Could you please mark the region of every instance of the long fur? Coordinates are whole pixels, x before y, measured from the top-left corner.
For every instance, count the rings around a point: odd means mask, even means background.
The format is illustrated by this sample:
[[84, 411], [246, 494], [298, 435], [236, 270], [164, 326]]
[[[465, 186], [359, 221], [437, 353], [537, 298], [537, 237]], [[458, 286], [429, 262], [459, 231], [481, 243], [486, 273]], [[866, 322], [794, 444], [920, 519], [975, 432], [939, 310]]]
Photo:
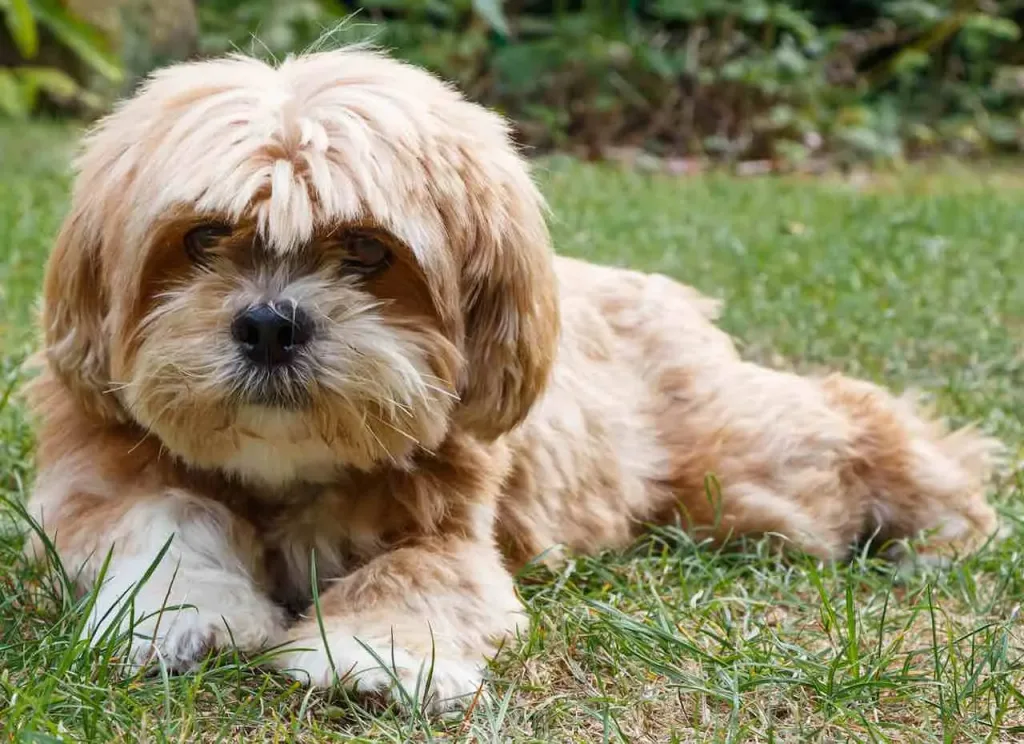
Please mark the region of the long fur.
[[[646, 522], [678, 522], [715, 540], [766, 534], [825, 559], [842, 559], [860, 540], [893, 541], [931, 531], [928, 549], [939, 555], [972, 549], [996, 531], [996, 516], [983, 495], [998, 444], [970, 431], [950, 432], [873, 384], [842, 377], [806, 378], [745, 363], [715, 322], [716, 303], [667, 278], [553, 257], [543, 203], [501, 120], [424, 72], [369, 51], [352, 49], [291, 58], [276, 67], [238, 56], [169, 67], [99, 124], [84, 143], [71, 209], [48, 264], [43, 317], [46, 367], [30, 392], [39, 423], [38, 477], [30, 507], [85, 590], [94, 582], [105, 555], [114, 555], [92, 625], [103, 628], [168, 539], [165, 559], [138, 593], [133, 660], [144, 665], [157, 653], [174, 669], [186, 669], [212, 647], [287, 644], [274, 663], [303, 681], [397, 694], [396, 679], [434, 710], [460, 704], [480, 686], [485, 659], [524, 622], [510, 573], [531, 558], [626, 545]], [[268, 374], [244, 365], [228, 330], [237, 312], [259, 301], [305, 310], [315, 325], [314, 340], [278, 382], [284, 405], [256, 405], [247, 397]], [[364, 280], [339, 271], [346, 229], [374, 230], [394, 253], [384, 273]], [[182, 244], [188, 229], [213, 218], [233, 230], [200, 265], [190, 261]], [[324, 634], [311, 610], [310, 554], [315, 550]], [[429, 668], [430, 688], [415, 682]]]

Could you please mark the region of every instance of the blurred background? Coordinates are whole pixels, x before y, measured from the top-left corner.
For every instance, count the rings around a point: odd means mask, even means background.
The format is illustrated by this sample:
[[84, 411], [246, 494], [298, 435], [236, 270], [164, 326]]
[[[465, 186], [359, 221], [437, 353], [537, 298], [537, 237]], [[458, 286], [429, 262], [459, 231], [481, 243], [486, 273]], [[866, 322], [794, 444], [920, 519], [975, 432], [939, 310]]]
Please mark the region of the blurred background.
[[748, 173], [784, 169], [817, 170], [853, 162], [902, 160], [940, 152], [968, 156], [1024, 152], [1024, 0], [452, 0], [0, 0], [0, 117], [95, 117], [153, 68], [172, 61], [237, 50], [274, 59], [305, 49], [369, 40], [458, 84], [471, 98], [500, 110], [514, 121], [521, 142], [537, 151], [564, 150], [589, 159], [615, 159], [672, 172], [699, 170], [712, 163], [726, 163]]

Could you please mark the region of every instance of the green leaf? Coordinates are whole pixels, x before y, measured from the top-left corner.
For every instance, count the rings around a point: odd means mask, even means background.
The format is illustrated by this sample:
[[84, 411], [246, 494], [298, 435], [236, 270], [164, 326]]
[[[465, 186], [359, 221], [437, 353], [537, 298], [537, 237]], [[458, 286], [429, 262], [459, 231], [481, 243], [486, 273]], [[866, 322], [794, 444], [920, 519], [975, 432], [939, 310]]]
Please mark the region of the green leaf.
[[15, 43], [22, 57], [26, 59], [33, 59], [38, 52], [38, 34], [35, 20], [28, 0], [8, 0], [5, 14], [6, 24]]
[[15, 74], [14, 70], [9, 68], [0, 68], [0, 114], [15, 118], [25, 118], [31, 112], [22, 87], [22, 83]]
[[563, 63], [563, 58], [547, 40], [509, 45], [496, 51], [493, 58], [493, 63], [503, 88], [514, 95], [530, 95], [536, 93], [545, 75]]
[[931, 57], [924, 51], [919, 49], [909, 48], [900, 52], [894, 59], [892, 63], [892, 69], [893, 73], [899, 76], [908, 76], [925, 69], [931, 64]]
[[502, 8], [502, 0], [473, 0], [472, 4], [474, 11], [484, 19], [493, 30], [506, 37], [509, 36], [509, 29], [507, 20]]
[[72, 78], [64, 72], [56, 68], [48, 67], [22, 67], [18, 70], [24, 82], [59, 99], [70, 99], [76, 97], [81, 89], [79, 84]]
[[982, 13], [971, 14], [964, 25], [965, 29], [979, 34], [986, 35], [1005, 41], [1014, 41], [1021, 37], [1021, 29], [1013, 20], [986, 15]]
[[704, 16], [706, 12], [699, 4], [695, 4], [686, 0], [658, 0], [653, 6], [652, 11], [655, 16], [667, 20], [673, 20], [692, 21]]
[[941, 21], [947, 14], [947, 9], [934, 2], [926, 0], [899, 0], [882, 7], [885, 15], [902, 24], [920, 27], [929, 27]]
[[101, 33], [89, 25], [74, 17], [63, 8], [58, 0], [32, 0], [39, 21], [63, 44], [76, 54], [82, 62], [109, 81], [117, 83], [123, 80], [123, 70], [119, 58], [110, 52], [105, 38]]
[[789, 31], [797, 36], [804, 43], [810, 42], [818, 35], [819, 31], [812, 22], [807, 19], [804, 14], [797, 10], [782, 4], [776, 4], [772, 9], [772, 21], [781, 28]]

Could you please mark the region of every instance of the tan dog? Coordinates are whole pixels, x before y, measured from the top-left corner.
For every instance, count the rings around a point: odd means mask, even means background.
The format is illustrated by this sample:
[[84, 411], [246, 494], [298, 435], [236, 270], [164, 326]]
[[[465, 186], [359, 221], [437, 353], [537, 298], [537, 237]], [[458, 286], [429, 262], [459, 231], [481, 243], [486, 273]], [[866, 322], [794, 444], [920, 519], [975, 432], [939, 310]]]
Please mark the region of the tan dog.
[[[510, 571], [557, 545], [581, 552], [626, 545], [646, 522], [680, 521], [718, 541], [740, 534], [772, 534], [825, 560], [843, 558], [858, 541], [903, 538], [931, 529], [934, 549], [969, 550], [996, 530], [983, 490], [996, 444], [969, 431], [950, 433], [875, 386], [838, 376], [812, 380], [742, 362], [729, 338], [713, 325], [716, 303], [669, 279], [552, 257], [542, 201], [501, 120], [422, 71], [367, 51], [353, 49], [291, 58], [276, 68], [241, 57], [166, 68], [101, 124], [87, 140], [70, 212], [50, 260], [45, 285], [46, 369], [31, 390], [40, 425], [39, 472], [31, 508], [84, 590], [93, 585], [108, 553], [112, 556], [91, 624], [96, 632], [128, 628], [124, 604], [133, 601], [136, 664], [158, 654], [171, 669], [186, 669], [211, 648], [289, 644], [275, 663], [304, 681], [395, 693], [395, 679], [419, 691], [421, 701], [439, 710], [478, 690], [486, 657], [523, 622]], [[323, 637], [311, 606], [311, 555], [319, 578]], [[170, 539], [166, 555], [146, 582], [129, 594]]]

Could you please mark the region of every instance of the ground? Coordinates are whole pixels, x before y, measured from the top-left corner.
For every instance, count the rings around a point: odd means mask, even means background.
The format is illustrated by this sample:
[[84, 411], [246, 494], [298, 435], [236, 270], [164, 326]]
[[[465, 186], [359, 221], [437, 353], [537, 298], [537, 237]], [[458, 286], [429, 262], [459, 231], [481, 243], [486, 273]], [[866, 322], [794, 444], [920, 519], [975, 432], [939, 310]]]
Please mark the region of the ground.
[[751, 543], [738, 552], [713, 551], [671, 530], [658, 531], [627, 553], [572, 560], [557, 576], [529, 568], [519, 582], [533, 619], [532, 631], [494, 662], [490, 701], [481, 698], [469, 714], [440, 722], [363, 709], [339, 695], [310, 693], [228, 654], [188, 677], [125, 678], [111, 653], [91, 653], [75, 642], [83, 600], [55, 600], [54, 579], [27, 568], [20, 559], [19, 523], [11, 514], [31, 483], [32, 434], [17, 400], [18, 366], [29, 349], [42, 261], [67, 203], [67, 156], [76, 134], [65, 127], [0, 127], [0, 494], [9, 504], [0, 519], [0, 738], [12, 740], [292, 740], [661, 741], [1024, 741], [1024, 471], [1024, 181], [1006, 168], [979, 170], [956, 165], [864, 179], [690, 178], [652, 177], [558, 159], [539, 163], [539, 178], [552, 204], [555, 242], [563, 253], [668, 273], [728, 302], [724, 322], [753, 359], [807, 371], [829, 366], [891, 385], [920, 388], [956, 423], [973, 421], [1009, 443], [1009, 466], [992, 493], [1012, 533], [1006, 541], [946, 570], [900, 578], [867, 557], [839, 567], [797, 557], [781, 563], [763, 544]]

